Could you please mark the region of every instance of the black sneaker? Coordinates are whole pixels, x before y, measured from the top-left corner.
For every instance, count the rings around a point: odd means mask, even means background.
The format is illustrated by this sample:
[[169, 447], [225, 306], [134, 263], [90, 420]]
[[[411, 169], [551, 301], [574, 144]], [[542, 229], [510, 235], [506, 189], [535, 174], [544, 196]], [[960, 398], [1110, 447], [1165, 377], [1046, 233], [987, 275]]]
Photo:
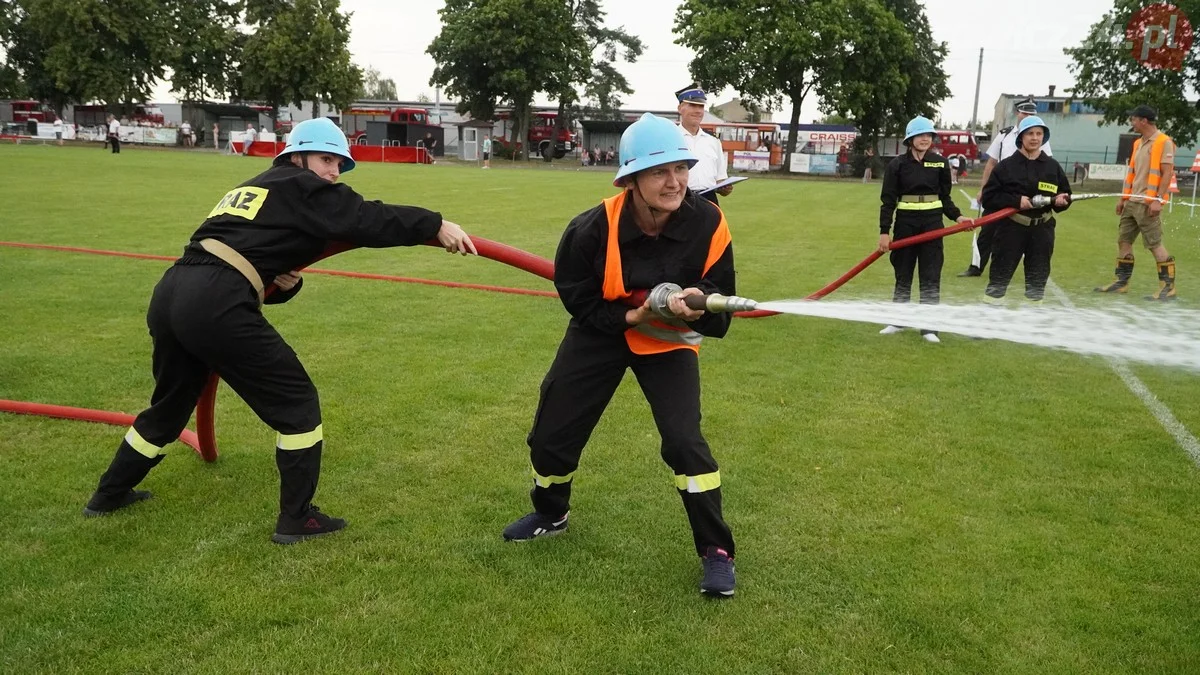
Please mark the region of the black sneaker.
[[539, 537], [557, 535], [567, 530], [569, 513], [556, 518], [541, 514], [535, 511], [524, 516], [506, 527], [503, 532], [503, 536], [506, 541], [527, 541]]
[[700, 592], [711, 597], [718, 598], [733, 597], [735, 590], [735, 569], [733, 560], [724, 549], [716, 547], [708, 547], [706, 554], [702, 558], [703, 578], [700, 584]]
[[152, 492], [143, 490], [129, 490], [118, 500], [114, 502], [101, 499], [99, 495], [94, 495], [82, 511], [83, 517], [96, 517], [110, 514], [115, 511], [135, 503], [152, 498]]
[[293, 544], [304, 540], [326, 535], [344, 528], [347, 524], [344, 519], [334, 517], [321, 513], [316, 505], [311, 505], [309, 510], [302, 518], [294, 519], [281, 513], [277, 521], [276, 531], [270, 539], [274, 542], [280, 544]]
[[977, 277], [982, 276], [982, 269], [974, 265], [970, 265], [966, 270], [962, 272], [957, 275], [959, 277]]

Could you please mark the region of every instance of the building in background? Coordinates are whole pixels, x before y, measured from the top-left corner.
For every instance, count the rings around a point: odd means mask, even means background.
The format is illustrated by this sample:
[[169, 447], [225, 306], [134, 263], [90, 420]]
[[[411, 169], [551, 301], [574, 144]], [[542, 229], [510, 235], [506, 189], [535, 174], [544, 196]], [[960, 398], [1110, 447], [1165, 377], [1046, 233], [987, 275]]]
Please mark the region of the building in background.
[[[1071, 176], [1073, 164], [1124, 164], [1128, 161], [1136, 136], [1126, 124], [1104, 123], [1102, 114], [1087, 104], [1069, 97], [1054, 96], [1054, 86], [1046, 96], [1033, 96], [1038, 114], [1051, 128], [1051, 144], [1054, 156]], [[1014, 101], [1025, 98], [1026, 94], [1002, 94], [996, 102], [991, 132], [994, 138], [999, 130], [1016, 124]], [[1193, 143], [1186, 147], [1180, 146], [1176, 154], [1177, 168], [1190, 169], [1196, 150]]]

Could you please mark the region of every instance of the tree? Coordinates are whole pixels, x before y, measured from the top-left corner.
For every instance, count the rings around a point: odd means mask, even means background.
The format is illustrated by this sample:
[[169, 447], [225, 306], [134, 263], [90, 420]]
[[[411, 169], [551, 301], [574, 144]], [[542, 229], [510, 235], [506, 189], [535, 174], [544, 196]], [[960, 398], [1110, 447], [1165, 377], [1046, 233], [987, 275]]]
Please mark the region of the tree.
[[235, 0], [169, 0], [165, 5], [171, 27], [166, 65], [170, 69], [172, 91], [181, 94], [185, 100], [202, 101], [211, 97], [222, 98], [233, 89], [242, 49], [246, 36], [237, 30], [241, 12], [241, 3]]
[[3, 38], [10, 65], [20, 73], [31, 96], [48, 101], [60, 112], [66, 102], [98, 99], [108, 103], [130, 103], [147, 99], [154, 82], [164, 77], [171, 30], [165, 3], [160, 0], [116, 0], [100, 3], [83, 0], [12, 0], [3, 7], [6, 17]]
[[922, 5], [918, 0], [873, 0], [853, 3], [859, 29], [854, 35], [851, 49], [843, 51], [829, 80], [831, 87], [822, 88], [823, 108], [840, 112], [852, 120], [860, 132], [856, 144], [860, 148], [874, 144], [881, 137], [902, 129], [908, 120], [918, 115], [933, 117], [939, 103], [949, 96], [948, 77], [942, 67], [948, 51], [945, 43], [935, 41]]
[[633, 63], [645, 49], [641, 41], [621, 28], [610, 28], [605, 25], [605, 14], [597, 0], [567, 0], [571, 23], [563, 28], [571, 57], [559, 65], [553, 74], [547, 94], [560, 104], [548, 152], [543, 150], [542, 155], [546, 162], [555, 158], [557, 140], [578, 112], [581, 87], [588, 102], [587, 109], [590, 116], [603, 119], [620, 119], [621, 94], [633, 93], [627, 80], [614, 64], [618, 59]]
[[363, 72], [363, 86], [359, 98], [378, 100], [396, 101], [398, 98], [395, 82], [390, 78], [384, 78], [376, 68], [369, 66]]
[[536, 93], [554, 91], [560, 86], [563, 64], [575, 64], [576, 47], [570, 44], [570, 35], [565, 29], [572, 25], [568, 4], [559, 0], [447, 0], [441, 11], [442, 29], [426, 50], [437, 63], [429, 84], [444, 87], [448, 96], [459, 100], [458, 113], [469, 113], [476, 119], [493, 119], [497, 103], [506, 102], [512, 105], [517, 122], [514, 126], [512, 142], [527, 138], [531, 104]]
[[[1159, 110], [1158, 125], [1182, 147], [1190, 146], [1200, 132], [1200, 110], [1187, 100], [1200, 88], [1200, 53], [1195, 49], [1186, 50], [1179, 69], [1150, 67], [1141, 63], [1123, 42], [1134, 37], [1138, 46], [1145, 27], [1132, 20], [1145, 3], [1134, 0], [1116, 0], [1113, 8], [1091, 27], [1087, 36], [1080, 45], [1063, 50], [1074, 62], [1068, 67], [1077, 80], [1071, 93], [1101, 111], [1105, 122], [1123, 124], [1128, 118], [1126, 111], [1140, 104], [1150, 104]], [[1200, 20], [1200, 0], [1172, 0], [1174, 4], [1189, 16]]]
[[323, 101], [337, 108], [347, 107], [362, 89], [362, 70], [352, 63], [348, 49], [350, 15], [340, 11], [340, 0], [247, 0], [246, 19], [255, 31], [246, 39], [242, 57], [241, 85], [243, 97], [262, 99], [272, 107], [272, 117], [276, 119], [279, 105], [290, 102], [298, 107], [307, 99], [313, 102], [315, 118], [319, 113], [318, 103]]
[[[790, 121], [793, 129], [798, 124], [802, 102], [836, 65], [835, 57], [846, 44], [840, 40], [854, 31], [846, 6], [850, 0], [832, 0], [816, 3], [779, 2], [772, 0], [684, 0], [677, 11], [675, 20], [676, 42], [695, 50], [696, 56], [689, 66], [693, 76], [712, 90], [730, 86], [738, 90], [743, 98], [769, 109], [782, 109], [784, 98], [791, 102]], [[796, 144], [797, 134], [791, 133], [787, 143], [784, 166], [788, 165]]]

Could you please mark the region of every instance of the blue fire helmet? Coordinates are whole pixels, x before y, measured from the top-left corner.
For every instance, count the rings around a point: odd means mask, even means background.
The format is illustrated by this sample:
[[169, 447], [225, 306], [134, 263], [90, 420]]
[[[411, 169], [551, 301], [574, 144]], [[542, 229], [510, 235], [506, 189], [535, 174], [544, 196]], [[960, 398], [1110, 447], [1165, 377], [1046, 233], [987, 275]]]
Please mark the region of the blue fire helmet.
[[907, 145], [913, 137], [925, 134], [935, 134], [935, 128], [933, 122], [924, 116], [918, 116], [909, 121], [906, 127], [905, 134], [903, 141]]
[[355, 166], [345, 134], [333, 121], [327, 118], [304, 120], [295, 126], [289, 136], [287, 144], [276, 158], [298, 152], [321, 152], [333, 154], [342, 157], [340, 173], [350, 172]]
[[621, 165], [613, 181], [614, 186], [621, 187], [624, 178], [643, 170], [656, 166], [684, 161], [688, 162], [689, 169], [698, 162], [697, 156], [688, 148], [681, 128], [667, 119], [646, 112], [642, 117], [627, 128], [622, 135], [619, 146], [619, 157]]
[[1020, 121], [1017, 128], [1017, 146], [1021, 147], [1022, 136], [1026, 131], [1034, 127], [1041, 127], [1044, 133], [1042, 141], [1043, 146], [1049, 141], [1050, 135], [1050, 130], [1047, 124], [1038, 116], [1029, 116]]

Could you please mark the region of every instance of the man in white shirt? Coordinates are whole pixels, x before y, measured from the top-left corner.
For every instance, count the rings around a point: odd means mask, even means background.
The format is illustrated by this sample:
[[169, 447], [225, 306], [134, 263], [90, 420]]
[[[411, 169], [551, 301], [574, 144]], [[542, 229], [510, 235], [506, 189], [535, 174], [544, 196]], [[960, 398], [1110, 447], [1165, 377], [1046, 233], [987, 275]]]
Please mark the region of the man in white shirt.
[[119, 133], [121, 125], [119, 121], [111, 114], [108, 117], [108, 140], [112, 147], [112, 154], [119, 154], [120, 150], [120, 144]]
[[61, 118], [56, 116], [56, 118], [53, 123], [54, 132], [57, 144], [62, 147], [63, 143], [63, 123]]
[[243, 156], [248, 156], [250, 149], [254, 142], [256, 133], [252, 123], [247, 123], [247, 126], [243, 136], [243, 148], [242, 152]]
[[[988, 181], [996, 165], [1002, 160], [1017, 152], [1017, 138], [1016, 125], [1002, 128], [986, 150], [987, 160], [983, 172], [979, 190], [975, 197], [975, 203], [979, 202], [983, 187]], [[983, 226], [977, 230], [973, 239], [972, 262], [966, 270], [958, 274], [959, 277], [981, 277], [990, 257], [995, 229], [993, 224]], [[1036, 103], [1030, 96], [1015, 102], [1017, 123], [1024, 119], [1037, 113]], [[1048, 156], [1052, 156], [1052, 150], [1048, 142], [1041, 145], [1041, 150]]]
[[705, 92], [698, 84], [694, 83], [676, 92], [681, 127], [688, 147], [700, 159], [689, 171], [688, 187], [715, 204], [718, 202], [717, 195], [728, 196], [733, 190], [732, 184], [716, 190], [710, 189], [727, 178], [727, 156], [722, 148], [720, 140], [702, 130], [699, 125], [703, 119], [707, 100]]
[[181, 139], [185, 147], [193, 147], [192, 128], [188, 121], [183, 121], [180, 127], [180, 131]]

